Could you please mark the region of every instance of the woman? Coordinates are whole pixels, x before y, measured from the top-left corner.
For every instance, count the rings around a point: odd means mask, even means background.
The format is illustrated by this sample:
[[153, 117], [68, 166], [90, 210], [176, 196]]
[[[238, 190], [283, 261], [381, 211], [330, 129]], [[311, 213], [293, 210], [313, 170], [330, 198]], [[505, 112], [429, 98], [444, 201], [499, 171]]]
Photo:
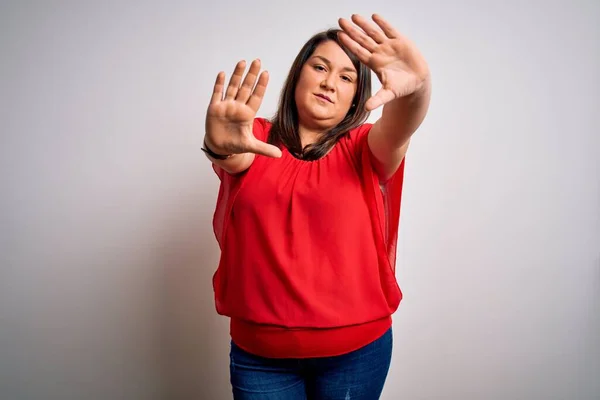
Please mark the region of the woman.
[[[260, 60], [254, 60], [244, 78], [245, 62], [238, 62], [224, 94], [225, 74], [219, 72], [207, 113], [204, 149], [221, 181], [214, 221], [215, 234], [221, 249], [221, 259], [213, 281], [217, 312], [231, 318], [231, 381], [235, 399], [379, 399], [390, 364], [392, 347], [391, 318], [402, 297], [394, 275], [396, 241], [405, 155], [410, 138], [425, 117], [430, 97], [429, 67], [415, 46], [378, 15], [372, 15], [376, 25], [355, 14], [351, 21], [339, 19], [340, 27], [313, 36], [301, 50], [293, 64], [281, 95], [279, 108], [272, 122], [256, 116], [267, 86], [268, 74], [260, 71]], [[370, 70], [381, 80], [382, 89], [371, 98]], [[373, 124], [365, 123], [370, 111], [383, 105], [382, 117]]]

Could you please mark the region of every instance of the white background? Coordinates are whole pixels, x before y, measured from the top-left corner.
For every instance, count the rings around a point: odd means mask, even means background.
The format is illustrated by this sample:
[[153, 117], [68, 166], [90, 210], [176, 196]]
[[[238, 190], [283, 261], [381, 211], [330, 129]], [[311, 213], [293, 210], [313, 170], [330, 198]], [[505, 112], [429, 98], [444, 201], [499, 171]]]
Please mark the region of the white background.
[[429, 116], [414, 137], [408, 152], [397, 273], [405, 298], [394, 318], [395, 349], [383, 399], [464, 400], [600, 399], [600, 35], [600, 4], [595, 1], [382, 1], [214, 2], [31, 2], [14, 0], [0, 4], [0, 398], [8, 400], [53, 399], [230, 399], [228, 376], [228, 320], [215, 314], [211, 281], [219, 253], [210, 225], [219, 183], [200, 149], [206, 108], [217, 71], [230, 73], [238, 59], [261, 58], [272, 79], [259, 116], [271, 117], [290, 64], [304, 42], [316, 32], [336, 25], [338, 17], [379, 12], [416, 43], [430, 63], [434, 88]]

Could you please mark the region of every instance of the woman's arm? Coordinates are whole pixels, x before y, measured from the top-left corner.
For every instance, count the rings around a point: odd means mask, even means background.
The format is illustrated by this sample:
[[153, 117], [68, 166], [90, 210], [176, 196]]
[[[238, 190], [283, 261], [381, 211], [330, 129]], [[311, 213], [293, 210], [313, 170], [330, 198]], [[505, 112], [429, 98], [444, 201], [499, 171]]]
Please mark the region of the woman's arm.
[[412, 134], [418, 129], [425, 117], [429, 106], [431, 93], [431, 81], [428, 77], [423, 83], [422, 87], [412, 94], [396, 99], [384, 105], [381, 118], [377, 120], [369, 133], [368, 140], [369, 147], [374, 157], [374, 167], [381, 181], [386, 181], [393, 175], [400, 165], [407, 151]]
[[369, 133], [368, 140], [369, 147], [374, 157], [374, 167], [381, 181], [387, 181], [398, 168], [406, 152], [411, 135], [415, 132], [422, 122], [428, 110], [431, 92], [431, 80], [428, 65], [415, 45], [381, 17], [375, 14], [372, 17], [377, 26], [358, 15], [352, 15], [352, 23], [340, 17], [339, 24], [343, 31], [340, 35], [342, 42], [366, 65], [376, 74], [383, 87], [368, 100], [365, 106], [369, 111], [383, 105], [382, 117], [374, 124]]
[[[254, 161], [255, 155], [254, 153], [233, 154], [224, 160], [212, 157], [209, 153], [205, 152], [205, 154], [210, 161], [224, 170], [228, 173], [234, 175], [242, 172], [248, 169]], [[204, 139], [205, 146], [211, 150], [215, 147], [211, 142], [208, 133]]]

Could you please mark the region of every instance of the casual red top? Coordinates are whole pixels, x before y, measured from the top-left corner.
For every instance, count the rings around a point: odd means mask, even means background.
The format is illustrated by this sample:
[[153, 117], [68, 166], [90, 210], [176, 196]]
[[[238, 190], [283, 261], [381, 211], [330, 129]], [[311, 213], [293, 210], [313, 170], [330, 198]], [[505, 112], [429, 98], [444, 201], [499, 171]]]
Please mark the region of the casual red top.
[[[214, 164], [214, 168], [221, 181], [213, 223], [215, 234], [221, 249], [221, 259], [213, 280], [217, 313], [231, 317], [231, 339], [244, 350], [264, 357], [293, 358], [334, 356], [355, 350], [377, 339], [391, 326], [391, 314], [397, 309], [402, 297], [394, 272], [398, 225], [404, 166], [404, 161], [389, 182], [381, 184], [372, 167], [367, 135], [372, 125], [364, 124], [345, 135], [327, 155], [317, 161], [306, 161], [295, 158], [283, 147], [282, 157], [278, 159], [257, 155], [251, 167], [241, 174], [231, 175]], [[258, 139], [266, 141], [271, 125], [266, 119], [256, 118], [253, 131]]]

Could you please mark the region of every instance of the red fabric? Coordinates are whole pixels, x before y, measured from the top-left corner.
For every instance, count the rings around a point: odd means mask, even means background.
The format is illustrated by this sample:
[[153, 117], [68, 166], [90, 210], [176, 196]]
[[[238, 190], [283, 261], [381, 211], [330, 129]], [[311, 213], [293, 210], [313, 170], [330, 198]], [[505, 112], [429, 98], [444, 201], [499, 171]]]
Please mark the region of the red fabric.
[[[280, 160], [257, 155], [250, 169], [241, 174], [233, 176], [214, 165], [221, 182], [213, 223], [216, 237], [221, 249], [221, 259], [213, 280], [217, 313], [232, 317], [231, 334], [236, 344], [250, 352], [268, 357], [315, 357], [341, 354], [366, 345], [384, 333], [390, 325], [390, 315], [397, 309], [402, 297], [394, 272], [404, 161], [392, 178], [382, 186], [372, 168], [367, 136], [372, 124], [364, 124], [339, 141], [329, 154], [317, 161], [298, 160], [284, 149]], [[266, 141], [271, 123], [257, 117], [254, 124], [254, 136]]]
[[391, 316], [363, 324], [326, 329], [287, 329], [273, 326], [250, 323], [238, 318], [231, 318], [231, 329], [232, 339], [237, 346], [251, 353], [270, 358], [305, 358], [338, 356], [358, 349], [380, 337], [390, 328], [392, 323]]

